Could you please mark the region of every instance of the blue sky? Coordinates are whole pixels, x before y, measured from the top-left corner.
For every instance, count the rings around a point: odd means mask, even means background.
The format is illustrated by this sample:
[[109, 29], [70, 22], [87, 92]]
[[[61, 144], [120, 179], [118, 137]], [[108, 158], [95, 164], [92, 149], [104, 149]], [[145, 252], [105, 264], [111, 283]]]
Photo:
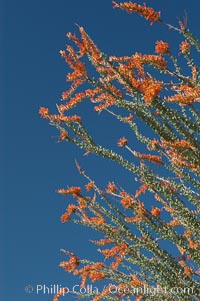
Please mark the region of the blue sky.
[[[75, 158], [80, 162], [84, 169], [102, 185], [117, 176], [118, 180], [128, 179], [129, 174], [122, 170], [118, 170], [114, 164], [94, 157], [84, 157], [82, 152], [72, 145], [57, 143], [57, 131], [38, 116], [38, 110], [40, 106], [46, 106], [55, 112], [55, 104], [59, 102], [62, 91], [66, 90], [67, 86], [65, 79], [68, 70], [66, 65], [59, 54], [59, 49], [64, 49], [67, 42], [66, 33], [77, 31], [76, 23], [83, 26], [99, 47], [106, 53], [116, 55], [122, 55], [131, 54], [135, 52], [152, 53], [156, 41], [162, 39], [171, 43], [174, 51], [178, 51], [177, 44], [179, 37], [175, 32], [166, 30], [163, 26], [155, 24], [151, 26], [144, 20], [135, 15], [128, 14], [119, 10], [113, 10], [111, 0], [92, 1], [44, 0], [24, 1], [5, 0], [0, 2], [1, 10], [1, 71], [1, 143], [1, 206], [1, 230], [3, 237], [2, 261], [0, 275], [0, 281], [2, 300], [9, 301], [13, 300], [28, 301], [39, 300], [43, 301], [52, 300], [53, 295], [44, 294], [39, 296], [34, 291], [31, 295], [24, 292], [25, 285], [31, 285], [35, 288], [37, 284], [44, 284], [48, 287], [52, 284], [71, 285], [79, 282], [64, 272], [58, 265], [61, 260], [65, 260], [65, 256], [59, 252], [59, 248], [66, 248], [84, 257], [90, 256], [95, 259], [95, 249], [92, 245], [88, 247], [87, 241], [93, 234], [87, 229], [83, 229], [72, 224], [61, 224], [60, 215], [64, 212], [67, 202], [54, 191], [59, 188], [75, 185], [81, 186], [85, 183], [78, 173], [74, 163]], [[194, 0], [170, 1], [161, 1], [146, 1], [147, 5], [154, 6], [157, 10], [161, 10], [163, 18], [166, 22], [177, 24], [177, 17], [182, 18], [185, 9], [188, 15], [189, 25], [198, 36], [200, 2]], [[90, 129], [99, 136], [99, 140], [108, 144], [125, 134], [112, 119], [109, 127], [99, 127], [108, 118], [103, 114], [98, 117], [90, 111], [82, 113]], [[127, 181], [125, 185], [132, 186]], [[106, 169], [110, 171], [105, 174]]]

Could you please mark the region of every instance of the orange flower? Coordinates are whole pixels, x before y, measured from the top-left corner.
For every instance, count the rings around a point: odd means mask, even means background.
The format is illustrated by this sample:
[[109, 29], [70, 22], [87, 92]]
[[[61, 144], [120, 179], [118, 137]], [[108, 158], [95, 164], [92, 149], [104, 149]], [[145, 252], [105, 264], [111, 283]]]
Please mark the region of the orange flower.
[[165, 69], [167, 64], [167, 63], [163, 57], [156, 55], [144, 55], [142, 59], [144, 64], [147, 64], [152, 65], [157, 68], [160, 69]]
[[74, 116], [66, 116], [65, 118], [65, 122], [72, 122], [81, 123], [81, 117], [76, 115], [72, 115]]
[[85, 185], [85, 187], [87, 191], [91, 191], [94, 187], [94, 183], [95, 182], [91, 181]]
[[[104, 105], [109, 106], [113, 105], [115, 101], [115, 100], [114, 96], [113, 96], [108, 93], [101, 93], [101, 94], [94, 98], [91, 98], [91, 100], [93, 103], [104, 102]], [[107, 89], [107, 86], [105, 86], [105, 89]], [[113, 85], [112, 87], [114, 87]]]
[[190, 267], [186, 266], [184, 268], [184, 273], [188, 276], [190, 276], [192, 272], [192, 269]]
[[[141, 64], [145, 64], [154, 66], [156, 68], [161, 69], [165, 69], [167, 65], [167, 63], [165, 59], [159, 55], [143, 55], [140, 53], [134, 53], [136, 54], [132, 56], [131, 61], [132, 64], [128, 63], [131, 64], [129, 65], [140, 70], [141, 71], [142, 71], [141, 66]], [[142, 72], [141, 75], [143, 74], [144, 76], [144, 72]]]
[[75, 59], [70, 55], [67, 55], [66, 52], [61, 50], [60, 52], [61, 56], [65, 59], [66, 63], [68, 64], [70, 68], [75, 70], [76, 68], [77, 70], [78, 63], [82, 63], [81, 62], [77, 60], [73, 60]]
[[69, 205], [68, 206], [66, 211], [61, 217], [61, 222], [62, 222], [64, 223], [69, 221], [71, 216], [75, 211], [79, 209], [79, 207], [75, 205], [71, 204]]
[[79, 57], [75, 50], [74, 49], [71, 45], [67, 45], [66, 49], [68, 52], [71, 58], [73, 58], [73, 59], [75, 62], [78, 61]]
[[106, 101], [104, 103], [94, 107], [94, 110], [101, 113], [102, 111], [113, 105], [114, 105], [115, 101], [114, 97], [113, 97], [109, 95], [108, 94], [108, 99], [106, 99]]
[[135, 202], [134, 198], [127, 194], [123, 195], [121, 194], [123, 193], [120, 193], [121, 197], [122, 195], [123, 197], [120, 202], [121, 202], [121, 205], [125, 208], [123, 209], [128, 209], [132, 208], [135, 203]]
[[117, 255], [119, 256], [123, 256], [129, 252], [128, 245], [126, 243], [122, 243], [110, 249], [106, 249], [101, 251], [104, 255], [106, 259], [117, 256]]
[[94, 96], [102, 91], [99, 87], [97, 87], [93, 89], [89, 89], [85, 90], [85, 93], [87, 97], [94, 97]]
[[78, 46], [80, 55], [78, 56], [80, 57], [84, 56], [86, 53], [87, 55], [88, 49], [85, 43], [76, 37], [76, 35], [71, 33], [72, 32], [68, 32], [66, 36], [69, 38], [67, 39], [73, 40], [74, 43]]
[[42, 107], [39, 109], [39, 115], [40, 113], [41, 117], [46, 118], [48, 118], [49, 114], [49, 112], [48, 108]]
[[105, 220], [103, 216], [101, 217], [94, 217], [88, 218], [88, 220], [87, 221], [91, 223], [98, 224], [96, 225], [101, 225], [105, 224]]
[[152, 216], [157, 217], [160, 215], [161, 211], [161, 209], [156, 207], [155, 207], [153, 208], [152, 208], [151, 212]]
[[146, 154], [137, 153], [137, 156], [139, 159], [146, 160], [150, 162], [158, 164], [162, 164], [162, 158], [159, 156], [154, 155]]
[[117, 189], [114, 183], [109, 182], [107, 186], [106, 192], [108, 193], [112, 193], [110, 194], [115, 193], [117, 192]]
[[189, 105], [193, 103], [194, 102], [200, 102], [200, 85], [186, 85], [186, 84], [178, 87], [176, 86], [172, 87], [173, 90], [177, 91], [177, 94], [174, 95], [170, 97], [165, 97], [166, 102], [167, 101], [180, 103], [178, 104], [183, 105]]
[[90, 51], [92, 56], [92, 60], [94, 64], [99, 64], [102, 60], [102, 54], [99, 50], [95, 44], [89, 36], [85, 31], [83, 27], [80, 27], [79, 30], [80, 31], [84, 46], [87, 51]]
[[[79, 93], [78, 93], [74, 96], [76, 97], [71, 98], [68, 103], [64, 104], [66, 105], [62, 105], [63, 107], [63, 109], [67, 110], [68, 110], [77, 106], [77, 104], [81, 102], [85, 97], [86, 99], [86, 97], [85, 93], [81, 92]], [[62, 99], [65, 99], [66, 95], [65, 97], [65, 94], [62, 94]], [[60, 105], [60, 109], [61, 111], [61, 107]], [[63, 112], [65, 110], [62, 110], [62, 111]]]
[[78, 79], [74, 80], [74, 81], [71, 86], [68, 90], [63, 92], [62, 95], [62, 99], [68, 99], [71, 95], [83, 82], [83, 80], [81, 79]]
[[81, 188], [79, 187], [71, 187], [67, 189], [60, 189], [56, 191], [59, 193], [65, 195], [71, 194], [73, 197], [79, 197], [81, 193]]
[[145, 208], [144, 207], [144, 203], [138, 202], [137, 211], [137, 216], [140, 217], [147, 216], [147, 212]]
[[133, 115], [131, 114], [129, 114], [129, 116], [123, 118], [124, 121], [127, 122], [134, 120], [133, 119]]
[[61, 222], [64, 223], [70, 220], [70, 215], [67, 211], [66, 213], [62, 214], [61, 218]]
[[75, 270], [80, 263], [79, 259], [74, 255], [71, 255], [69, 261], [64, 261], [59, 264], [60, 267], [64, 268], [67, 272], [71, 272]]
[[112, 269], [113, 269], [117, 270], [119, 266], [122, 261], [122, 258], [120, 257], [116, 257], [115, 261], [110, 264], [112, 265], [110, 265]]
[[185, 41], [183, 41], [180, 45], [180, 49], [183, 54], [185, 54], [189, 53], [191, 46], [189, 42]]
[[143, 81], [142, 85], [142, 89], [144, 93], [144, 101], [148, 102], [146, 103], [151, 103], [154, 97], [158, 96], [160, 93], [161, 92], [163, 83], [155, 80], [153, 79], [147, 79]]
[[145, 182], [144, 185], [143, 183], [137, 191], [136, 189], [135, 198], [136, 198], [141, 194], [143, 194], [147, 191], [148, 187], [148, 186]]
[[170, 102], [174, 102], [184, 106], [185, 105], [189, 105], [193, 103], [194, 101], [194, 97], [190, 96], [180, 95], [182, 94], [177, 94], [175, 95], [171, 96], [173, 97], [169, 97], [164, 99]]
[[90, 277], [92, 281], [93, 282], [103, 280], [105, 277], [105, 273], [104, 272], [94, 271], [96, 270], [90, 272]]
[[62, 130], [59, 137], [60, 140], [64, 140], [68, 139], [68, 134], [66, 130]]
[[117, 146], [123, 147], [127, 145], [128, 141], [125, 137], [121, 137], [123, 138], [120, 138], [117, 144], [119, 145]]
[[74, 275], [80, 275], [80, 276], [82, 279], [81, 287], [84, 287], [88, 277], [94, 282], [98, 280], [101, 280], [105, 278], [105, 275], [103, 271], [102, 270], [105, 266], [104, 264], [100, 262], [97, 262], [91, 265], [87, 265], [80, 269], [74, 271]]
[[104, 222], [106, 222], [104, 217], [102, 213], [96, 210], [95, 211], [94, 213], [97, 215], [94, 217], [89, 217], [87, 213], [82, 211], [81, 211], [83, 216], [82, 220], [83, 222], [92, 223], [98, 225], [102, 225], [106, 223]]
[[[79, 79], [80, 79], [84, 80], [87, 75], [87, 73], [86, 68], [84, 63], [79, 61], [75, 64], [73, 70], [74, 68], [74, 72], [70, 73], [67, 74], [67, 80], [69, 81], [73, 81]], [[69, 65], [69, 62], [68, 63]]]
[[157, 41], [156, 43], [155, 52], [162, 55], [165, 54], [169, 53], [170, 51], [170, 47], [168, 43], [161, 41]]
[[79, 198], [77, 201], [80, 209], [84, 209], [87, 208], [87, 203], [85, 199], [83, 198]]
[[132, 1], [121, 3], [119, 3], [119, 4], [114, 1], [113, 0], [114, 8], [119, 8], [127, 11], [131, 13], [133, 13], [135, 12], [142, 16], [146, 19], [150, 21], [152, 25], [155, 22], [160, 20], [160, 12], [155, 12], [153, 9], [153, 8], [146, 7], [146, 5], [143, 6], [136, 3], [130, 2]]
[[[144, 95], [143, 97], [145, 102], [150, 103], [151, 103], [152, 99], [158, 96], [162, 90], [163, 82], [157, 80], [151, 77], [143, 77], [145, 78], [140, 78], [137, 80], [134, 78], [131, 79], [131, 82], [133, 86], [136, 90]], [[149, 64], [151, 64], [150, 62]]]

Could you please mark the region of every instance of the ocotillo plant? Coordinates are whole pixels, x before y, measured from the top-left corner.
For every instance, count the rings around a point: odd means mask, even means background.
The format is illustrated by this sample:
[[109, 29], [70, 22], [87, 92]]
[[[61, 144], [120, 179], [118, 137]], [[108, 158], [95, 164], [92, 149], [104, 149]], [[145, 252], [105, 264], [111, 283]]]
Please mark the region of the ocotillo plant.
[[[200, 69], [191, 54], [191, 49], [200, 53], [200, 44], [187, 27], [186, 19], [176, 27], [163, 21], [160, 13], [151, 8], [131, 2], [120, 3], [113, 2], [113, 6], [132, 13], [137, 13], [152, 23], [157, 22], [177, 32], [182, 38], [179, 48], [179, 53], [172, 53], [170, 45], [164, 40], [157, 41], [154, 54], [135, 53], [130, 56], [108, 56], [99, 49], [83, 28], [79, 27], [80, 37], [71, 33], [66, 34], [71, 43], [60, 54], [72, 70], [67, 75], [67, 81], [71, 83], [67, 91], [62, 94], [62, 103], [57, 106], [58, 114], [51, 114], [46, 107], [40, 107], [40, 114], [59, 130], [59, 140], [75, 144], [88, 154], [92, 153], [113, 161], [130, 172], [131, 179], [137, 179], [138, 190], [129, 192], [122, 188], [124, 186], [110, 181], [104, 190], [76, 163], [79, 172], [86, 180], [86, 188], [78, 186], [58, 189], [58, 193], [66, 196], [71, 195], [74, 199], [60, 218], [62, 222], [74, 221], [102, 233], [102, 239], [92, 242], [97, 245], [100, 259], [97, 263], [81, 257], [63, 249], [68, 258], [59, 264], [68, 272], [81, 277], [81, 287], [85, 287], [88, 281], [110, 283], [100, 292], [90, 292], [77, 297], [93, 300], [199, 300], [200, 254], [199, 255], [200, 227], [199, 217], [200, 209], [199, 177], [200, 173], [200, 144], [198, 140], [200, 125], [198, 106], [200, 99]], [[90, 99], [96, 112], [106, 111], [109, 120], [111, 116], [131, 129], [132, 133], [146, 151], [137, 151], [125, 136], [118, 139], [119, 152], [110, 149], [98, 144], [84, 125], [84, 121], [77, 115], [67, 115], [73, 109], [86, 99]], [[170, 242], [177, 248], [178, 257], [162, 246], [163, 241]], [[184, 57], [187, 72], [183, 72], [179, 62]], [[151, 138], [142, 129], [143, 125], [151, 131]], [[90, 64], [95, 68], [95, 75], [90, 75]], [[53, 299], [57, 301], [63, 294], [62, 290]], [[126, 158], [126, 152], [132, 155], [132, 160]], [[152, 208], [146, 206], [147, 198]]]

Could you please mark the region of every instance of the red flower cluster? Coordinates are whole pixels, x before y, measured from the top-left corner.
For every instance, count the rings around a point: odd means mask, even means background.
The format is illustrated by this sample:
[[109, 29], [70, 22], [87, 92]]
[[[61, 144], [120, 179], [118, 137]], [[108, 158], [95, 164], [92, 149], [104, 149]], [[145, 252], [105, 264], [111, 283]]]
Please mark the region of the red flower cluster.
[[91, 265], [87, 265], [85, 266], [81, 269], [77, 269], [74, 271], [74, 275], [80, 275], [81, 279], [82, 277], [81, 287], [85, 287], [86, 282], [89, 277], [93, 282], [94, 282], [98, 280], [103, 280], [105, 277], [105, 273], [101, 270], [103, 270], [105, 266], [104, 264], [100, 262], [97, 262]]
[[183, 41], [182, 43], [181, 41], [180, 47], [180, 51], [184, 54], [186, 54], [190, 52], [191, 45], [190, 44], [188, 41]]
[[81, 193], [81, 188], [79, 187], [71, 187], [67, 189], [61, 189], [57, 190], [57, 192], [63, 195], [70, 195], [70, 194], [74, 197], [79, 197]]
[[143, 6], [136, 3], [130, 2], [132, 1], [121, 3], [119, 3], [119, 4], [114, 1], [113, 0], [114, 8], [121, 8], [119, 9], [125, 10], [131, 13], [137, 13], [142, 16], [146, 19], [150, 21], [152, 25], [155, 22], [160, 20], [160, 12], [155, 12], [153, 9], [153, 8], [146, 7], [146, 5]]
[[161, 164], [163, 163], [162, 160], [163, 159], [159, 156], [147, 154], [142, 154], [137, 152], [137, 155], [136, 155], [139, 159], [146, 160], [152, 163]]
[[137, 198], [140, 194], [144, 194], [148, 189], [148, 186], [145, 182], [144, 185], [143, 183], [137, 191], [136, 189], [135, 198]]
[[117, 191], [117, 189], [114, 183], [110, 182], [109, 182], [107, 186], [106, 191], [108, 193], [112, 193], [110, 194], [114, 193], [114, 195]]
[[155, 52], [162, 55], [165, 54], [169, 53], [170, 51], [170, 47], [168, 43], [161, 41], [157, 41], [156, 43]]
[[156, 207], [153, 207], [151, 211], [152, 216], [157, 217], [160, 215], [161, 211], [161, 209]]
[[194, 103], [195, 102], [200, 102], [200, 85], [189, 85], [185, 84], [177, 87], [175, 85], [172, 89], [176, 91], [178, 93], [170, 97], [165, 97], [165, 100], [169, 102], [172, 102], [177, 103], [182, 106], [186, 105], [190, 105]]
[[118, 146], [123, 147], [127, 145], [128, 141], [125, 137], [121, 137], [123, 138], [120, 138], [118, 142], [117, 141]]
[[95, 182], [92, 181], [88, 182], [85, 186], [85, 187], [87, 191], [91, 191], [94, 187], [94, 183]]
[[115, 261], [111, 263], [111, 267], [115, 269], [117, 269], [119, 265], [123, 259], [124, 256], [129, 253], [129, 248], [127, 244], [125, 243], [124, 243], [117, 245], [110, 249], [106, 249], [101, 251], [104, 255], [106, 259], [114, 257], [115, 259]]
[[69, 260], [67, 261], [65, 261], [61, 262], [59, 266], [63, 268], [68, 272], [69, 272], [69, 273], [74, 271], [80, 263], [79, 259], [74, 255], [71, 255]]
[[122, 197], [120, 202], [124, 209], [128, 209], [132, 208], [135, 203], [134, 197], [129, 195], [127, 192], [123, 191], [121, 193], [120, 191], [120, 196]]
[[61, 218], [61, 222], [64, 223], [69, 221], [72, 214], [78, 210], [79, 208], [79, 207], [73, 204], [72, 204], [68, 205], [68, 206], [65, 213], [63, 214], [62, 214]]

